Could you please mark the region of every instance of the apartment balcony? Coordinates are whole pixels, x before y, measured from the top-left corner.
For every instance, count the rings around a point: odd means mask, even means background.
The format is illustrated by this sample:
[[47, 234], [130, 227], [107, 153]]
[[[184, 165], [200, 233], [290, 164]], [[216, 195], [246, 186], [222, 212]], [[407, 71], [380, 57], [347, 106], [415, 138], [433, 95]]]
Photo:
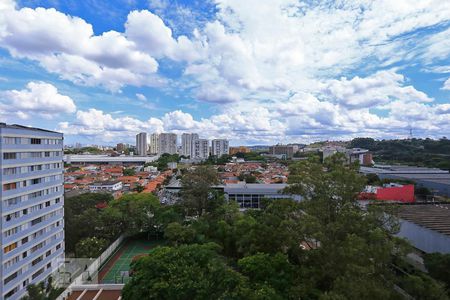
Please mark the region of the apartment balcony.
[[3, 199], [8, 198], [10, 198], [14, 196], [33, 192], [37, 191], [54, 186], [61, 185], [61, 189], [63, 184], [63, 179], [59, 179], [61, 180], [56, 180], [47, 182], [43, 182], [36, 184], [9, 190], [3, 191], [2, 192], [2, 197]]
[[[53, 269], [46, 269], [45, 271], [33, 280], [32, 279], [31, 283], [37, 283], [43, 281], [47, 278], [52, 274]], [[23, 295], [24, 297], [26, 292], [26, 287], [23, 287], [25, 288], [20, 289], [17, 293], [13, 295], [14, 296], [8, 299], [9, 300], [17, 300], [22, 299]], [[58, 256], [57, 254], [56, 257]]]
[[46, 157], [32, 158], [6, 159], [6, 160], [2, 158], [1, 163], [2, 167], [8, 167], [19, 166], [25, 164], [36, 164], [47, 163], [58, 162], [62, 162], [62, 156], [58, 156], [54, 157]]
[[[28, 228], [8, 237], [2, 239], [2, 246], [6, 246], [16, 241], [20, 241], [23, 238], [59, 220], [63, 221], [63, 214], [58, 214], [46, 220], [36, 224]], [[37, 214], [32, 219], [42, 216], [48, 213], [57, 209], [61, 208], [63, 206], [58, 204], [58, 206], [53, 205], [44, 209]], [[4, 260], [11, 253], [9, 253], [3, 255]], [[25, 223], [31, 220], [30, 219], [26, 219]], [[14, 252], [16, 249], [15, 249], [10, 252]], [[18, 222], [19, 225], [22, 222]], [[14, 225], [11, 227], [15, 227]], [[6, 230], [8, 229], [3, 229]]]
[[30, 179], [31, 178], [36, 178], [45, 176], [62, 174], [63, 172], [63, 168], [56, 168], [54, 169], [42, 170], [24, 173], [19, 174], [5, 175], [2, 176], [2, 183], [13, 181], [23, 180], [26, 178]]
[[[46, 252], [51, 248], [50, 244], [54, 243], [53, 242], [52, 240], [51, 243], [39, 249], [33, 253], [28, 255], [26, 258], [20, 260], [16, 263], [8, 268], [4, 268], [3, 271], [3, 278], [5, 278], [19, 269], [25, 265], [29, 263], [41, 255]], [[41, 242], [45, 240], [59, 232], [63, 232], [64, 228], [61, 226], [57, 227], [56, 227], [49, 231], [38, 237], [39, 242], [37, 243], [33, 242], [36, 240], [33, 240], [29, 242], [31, 246], [32, 248], [32, 246]], [[60, 241], [60, 238], [55, 239]], [[64, 239], [64, 237], [61, 238]]]
[[[36, 272], [43, 267], [53, 259], [59, 256], [63, 251], [64, 247], [60, 248], [49, 256], [50, 257], [45, 258], [41, 261], [12, 280], [3, 286], [3, 290], [4, 294], [5, 294], [15, 287], [18, 284], [22, 285], [22, 282], [27, 278]], [[35, 251], [41, 253], [34, 258], [40, 255], [45, 254], [45, 252], [54, 247], [58, 244], [63, 242], [64, 240], [63, 238], [59, 238], [54, 240], [50, 243], [37, 251]], [[29, 282], [31, 283], [39, 282], [47, 277], [51, 272], [53, 268], [49, 268], [51, 269], [46, 270], [41, 274], [33, 280]], [[13, 299], [20, 299], [18, 296], [14, 295]], [[15, 294], [19, 295], [20, 291]], [[22, 286], [19, 288], [23, 288]]]
[[8, 150], [8, 152], [11, 152], [11, 150], [19, 152], [27, 152], [32, 150], [53, 151], [62, 151], [63, 149], [63, 145], [61, 144], [4, 144], [3, 142], [2, 147], [3, 150]]
[[59, 201], [63, 202], [63, 198], [64, 192], [61, 188], [61, 191], [41, 196], [26, 200], [22, 200], [22, 201], [14, 205], [9, 205], [9, 206], [5, 204], [5, 201], [3, 201], [2, 212], [3, 215], [7, 214], [13, 211], [20, 210], [28, 207], [32, 205], [35, 205], [42, 202], [46, 200], [52, 199], [60, 197], [62, 199]]

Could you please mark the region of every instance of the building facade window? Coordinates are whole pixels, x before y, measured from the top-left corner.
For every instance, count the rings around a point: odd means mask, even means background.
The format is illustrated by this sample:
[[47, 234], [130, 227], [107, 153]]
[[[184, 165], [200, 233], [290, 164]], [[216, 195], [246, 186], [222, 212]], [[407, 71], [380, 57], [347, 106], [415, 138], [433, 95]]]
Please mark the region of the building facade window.
[[17, 154], [13, 152], [11, 153], [3, 153], [3, 159], [5, 160], [16, 159], [17, 155]]
[[9, 245], [4, 248], [4, 252], [5, 254], [15, 249], [16, 247], [17, 249], [17, 242], [15, 242]]

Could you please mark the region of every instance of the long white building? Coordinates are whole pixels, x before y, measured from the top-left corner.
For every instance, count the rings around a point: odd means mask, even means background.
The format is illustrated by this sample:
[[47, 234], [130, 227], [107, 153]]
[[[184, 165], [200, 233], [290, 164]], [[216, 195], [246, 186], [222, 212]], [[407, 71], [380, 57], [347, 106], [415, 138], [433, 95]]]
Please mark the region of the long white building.
[[166, 153], [171, 154], [176, 154], [177, 152], [177, 135], [173, 133], [162, 133], [160, 134], [159, 135], [159, 145], [158, 154], [162, 154]]
[[213, 139], [212, 142], [211, 154], [215, 156], [219, 157], [225, 154], [229, 154], [229, 141], [225, 139]]
[[191, 158], [207, 159], [209, 156], [209, 140], [205, 139], [197, 139], [193, 141], [192, 155]]
[[136, 151], [138, 155], [142, 156], [146, 156], [148, 151], [148, 140], [147, 133], [140, 133], [136, 135]]
[[1, 248], [0, 255], [0, 299], [19, 299], [23, 297], [29, 284], [45, 281], [53, 271], [64, 258], [63, 161], [63, 134], [36, 128], [0, 123], [0, 179], [2, 187], [0, 191], [1, 232], [0, 243]]
[[187, 157], [189, 156], [190, 157], [192, 156], [193, 142], [198, 139], [199, 139], [199, 135], [195, 133], [183, 133], [181, 139], [181, 155], [183, 155]]

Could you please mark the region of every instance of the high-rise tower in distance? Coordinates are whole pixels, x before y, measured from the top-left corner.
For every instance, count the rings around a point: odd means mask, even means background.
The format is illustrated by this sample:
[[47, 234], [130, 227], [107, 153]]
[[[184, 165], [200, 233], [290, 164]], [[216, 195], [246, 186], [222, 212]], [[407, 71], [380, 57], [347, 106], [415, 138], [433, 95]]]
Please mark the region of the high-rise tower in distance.
[[177, 152], [177, 135], [173, 133], [162, 133], [160, 134], [159, 135], [159, 145], [158, 154], [162, 154], [166, 153], [171, 154], [176, 154]]
[[213, 139], [212, 142], [211, 154], [215, 156], [219, 157], [225, 154], [229, 154], [229, 141], [225, 139]]
[[150, 150], [150, 154], [152, 154], [154, 155], [159, 153], [159, 135], [158, 133], [154, 133], [150, 135], [150, 144], [149, 148]]
[[147, 133], [140, 133], [136, 135], [136, 151], [138, 155], [142, 156], [146, 156], [149, 149], [148, 146], [148, 140]]
[[183, 133], [181, 139], [181, 155], [192, 157], [193, 142], [198, 139], [199, 139], [199, 135], [195, 133]]

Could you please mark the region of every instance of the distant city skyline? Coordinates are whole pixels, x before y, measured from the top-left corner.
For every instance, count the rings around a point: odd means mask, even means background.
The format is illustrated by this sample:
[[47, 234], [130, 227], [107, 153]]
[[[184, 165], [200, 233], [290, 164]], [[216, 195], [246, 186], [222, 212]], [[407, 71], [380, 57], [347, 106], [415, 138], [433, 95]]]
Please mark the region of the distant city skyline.
[[101, 144], [132, 143], [139, 132], [165, 132], [170, 133], [197, 132], [211, 139], [230, 139], [230, 146], [247, 145], [266, 145], [295, 142], [306, 143], [325, 140], [349, 140], [354, 137], [371, 137], [381, 139], [408, 138], [411, 128], [414, 136], [437, 138], [450, 135], [450, 2], [441, 0], [421, 1], [304, 1], [238, 1], [224, 0], [175, 2], [166, 0], [106, 1], [83, 1], [3, 0], [0, 4], [0, 119], [5, 122], [45, 128], [64, 133], [66, 143]]

